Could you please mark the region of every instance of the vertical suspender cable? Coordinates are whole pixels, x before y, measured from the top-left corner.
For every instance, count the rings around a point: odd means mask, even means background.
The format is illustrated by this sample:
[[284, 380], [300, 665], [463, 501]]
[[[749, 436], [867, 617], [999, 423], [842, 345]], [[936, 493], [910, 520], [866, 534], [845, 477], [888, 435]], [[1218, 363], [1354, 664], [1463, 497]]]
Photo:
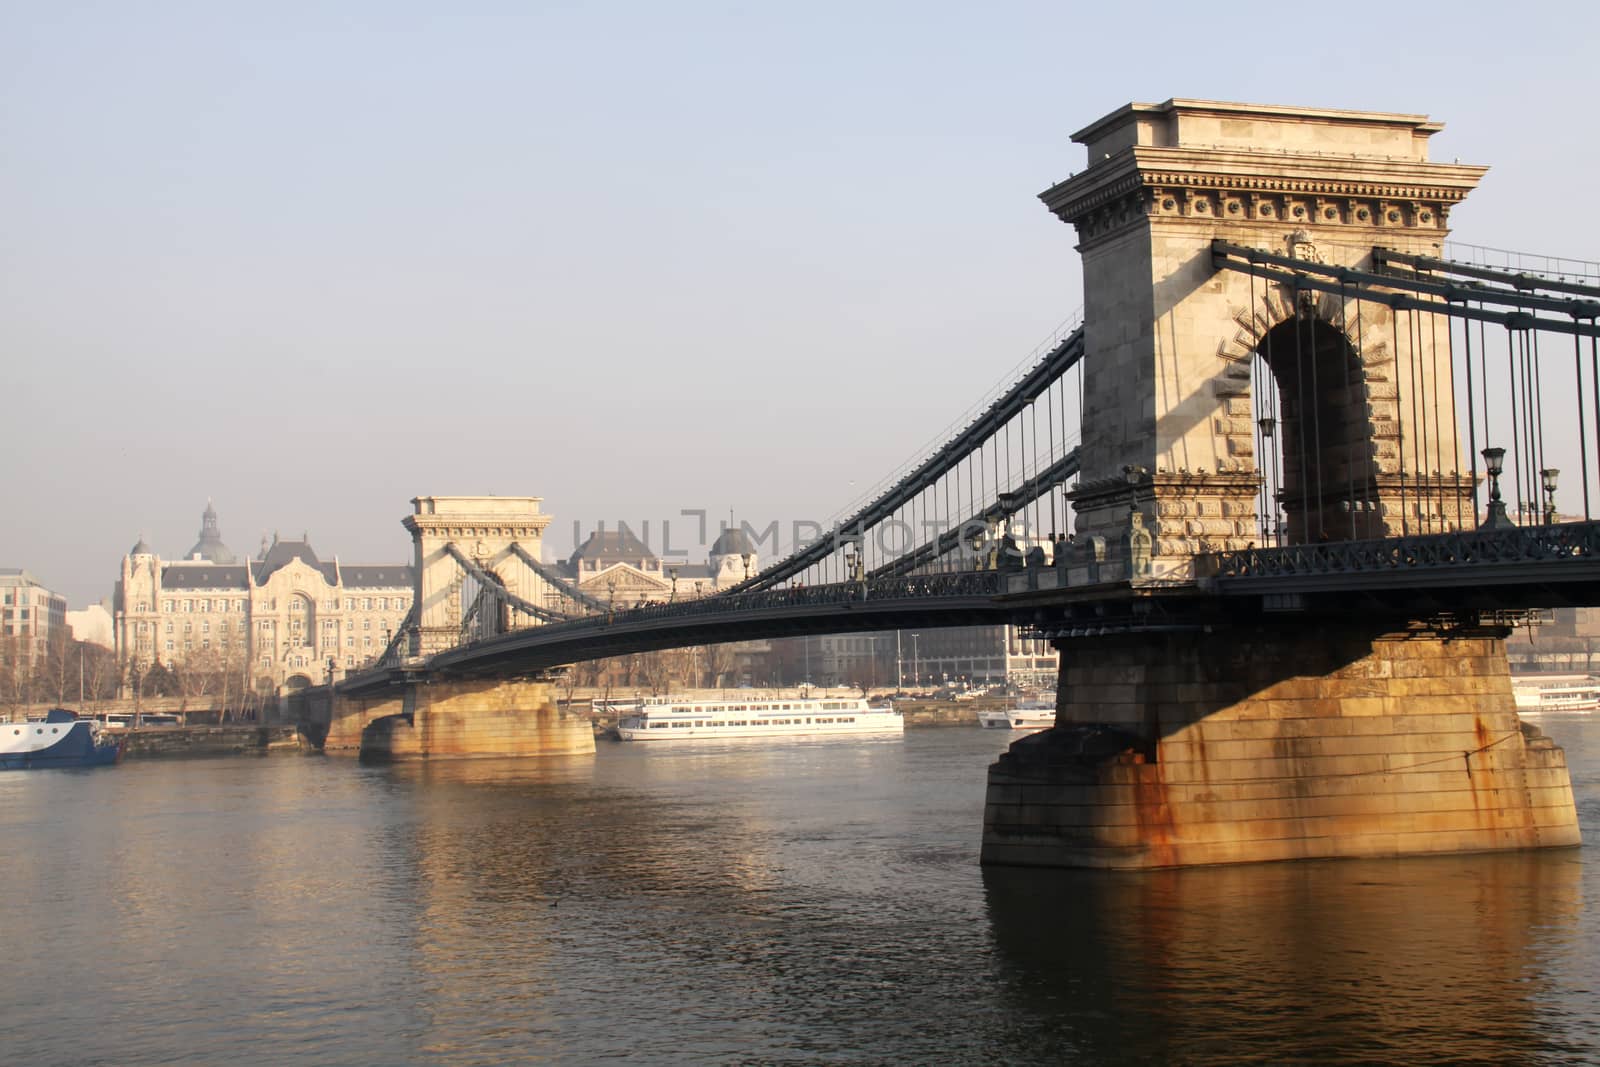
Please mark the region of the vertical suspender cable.
[[[1469, 529], [1477, 526], [1479, 513], [1479, 496], [1476, 466], [1477, 451], [1476, 422], [1474, 407], [1474, 391], [1472, 373], [1471, 320], [1463, 320], [1464, 361], [1467, 392], [1466, 400], [1469, 434], [1469, 483], [1472, 505], [1472, 515], [1470, 523], [1462, 523], [1463, 528]], [[1455, 434], [1459, 442], [1459, 428]]]
[[1292, 292], [1291, 316], [1288, 321], [1292, 328], [1295, 348], [1296, 378], [1295, 401], [1297, 429], [1296, 433], [1299, 456], [1299, 465], [1296, 489], [1299, 495], [1300, 515], [1300, 537], [1302, 544], [1315, 539], [1311, 528], [1310, 483], [1311, 470], [1307, 454], [1308, 427], [1313, 430], [1317, 414], [1314, 393], [1308, 393], [1305, 356], [1300, 327], [1300, 292], [1296, 287]]
[[[1587, 435], [1585, 430], [1582, 362], [1581, 357], [1581, 339], [1575, 331], [1574, 343], [1575, 390], [1578, 425], [1579, 446], [1585, 521], [1590, 519]], [[1578, 326], [1577, 315], [1573, 314], [1574, 326]]]
[[[1366, 363], [1364, 349], [1364, 312], [1361, 291], [1358, 287], [1356, 297], [1356, 356], [1360, 377], [1362, 412], [1369, 412], [1372, 406], [1366, 371]], [[1368, 445], [1372, 452], [1368, 457], [1362, 473], [1363, 480], [1361, 498], [1353, 503], [1353, 510], [1358, 503], [1363, 509], [1378, 507], [1376, 468], [1377, 459], [1375, 447]], [[1364, 441], [1374, 436], [1375, 426], [1371, 413], [1365, 415], [1367, 430], [1361, 436]], [[1362, 520], [1361, 531], [1371, 536], [1371, 518]]]
[[[1430, 362], [1433, 383], [1433, 400], [1432, 404], [1434, 421], [1433, 444], [1435, 487], [1438, 501], [1437, 513], [1441, 531], [1447, 528], [1445, 521], [1446, 512], [1444, 494], [1443, 467], [1447, 461], [1443, 451], [1442, 424], [1439, 407], [1442, 382], [1438, 375], [1438, 344], [1437, 331], [1438, 313], [1430, 312], [1428, 317]], [[1459, 511], [1459, 494], [1457, 507]]]
[[1533, 351], [1529, 331], [1523, 330], [1519, 335], [1523, 381], [1523, 432], [1526, 443], [1525, 471], [1527, 482], [1523, 494], [1530, 524], [1538, 514], [1537, 503], [1538, 494], [1536, 476], [1537, 438], [1533, 415], [1534, 407], [1532, 394], [1534, 388], [1533, 365]]
[[1524, 506], [1521, 496], [1521, 474], [1525, 435], [1518, 432], [1520, 366], [1517, 356], [1518, 338], [1513, 334], [1511, 326], [1506, 324], [1508, 370], [1511, 398], [1511, 438], [1513, 461], [1513, 486], [1516, 496], [1518, 523], [1522, 523]]
[[1536, 503], [1535, 511], [1536, 523], [1542, 519], [1544, 502], [1539, 496], [1539, 491], [1542, 486], [1543, 472], [1547, 468], [1543, 427], [1542, 377], [1538, 330], [1530, 330], [1532, 388], [1528, 397], [1532, 406], [1531, 415], [1536, 424], [1537, 466], [1533, 472], [1540, 480], [1532, 482]]
[[1395, 417], [1397, 440], [1396, 452], [1398, 459], [1399, 499], [1402, 527], [1402, 536], [1409, 536], [1409, 518], [1407, 512], [1406, 485], [1404, 404], [1400, 389], [1400, 370], [1398, 336], [1398, 310], [1391, 308], [1392, 362], [1392, 372], [1395, 389]]
[[1411, 389], [1412, 438], [1414, 466], [1413, 495], [1418, 516], [1419, 532], [1428, 532], [1431, 528], [1428, 512], [1428, 472], [1426, 464], [1427, 429], [1425, 384], [1421, 382], [1420, 357], [1420, 325], [1416, 311], [1413, 307], [1407, 311], [1408, 378]]
[[1349, 519], [1349, 538], [1355, 540], [1356, 507], [1354, 485], [1355, 450], [1354, 443], [1356, 436], [1353, 419], [1356, 408], [1351, 393], [1350, 361], [1352, 350], [1349, 340], [1346, 297], [1344, 282], [1340, 279], [1339, 304], [1338, 342], [1335, 347], [1336, 355], [1342, 369], [1343, 383], [1343, 415], [1337, 427], [1344, 437], [1346, 472], [1345, 502]]

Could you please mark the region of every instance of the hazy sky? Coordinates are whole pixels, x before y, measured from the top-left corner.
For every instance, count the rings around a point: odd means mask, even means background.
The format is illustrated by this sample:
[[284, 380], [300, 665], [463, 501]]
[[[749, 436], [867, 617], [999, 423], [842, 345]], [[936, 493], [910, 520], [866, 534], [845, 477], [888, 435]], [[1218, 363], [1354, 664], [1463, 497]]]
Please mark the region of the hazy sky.
[[1588, 202], [1598, 161], [1593, 81], [1600, 4], [1240, 6], [1045, 3], [446, 3], [0, 2], [0, 484], [8, 514], [0, 532], [0, 565], [24, 566], [79, 606], [109, 594], [122, 555], [141, 533], [168, 559], [192, 545], [207, 497], [215, 498], [225, 540], [243, 555], [274, 528], [349, 562], [406, 561], [410, 543], [399, 523], [415, 494], [541, 495], [554, 518], [545, 558], [570, 552], [572, 520], [671, 518], [687, 507], [764, 522], [827, 516], [927, 444], [1080, 305], [1075, 238], [1034, 197], [1084, 163], [1068, 134], [1123, 104], [1178, 96], [1426, 113], [1447, 123], [1431, 154], [1494, 167], [1452, 221], [1457, 241], [1600, 260], [1600, 224]]

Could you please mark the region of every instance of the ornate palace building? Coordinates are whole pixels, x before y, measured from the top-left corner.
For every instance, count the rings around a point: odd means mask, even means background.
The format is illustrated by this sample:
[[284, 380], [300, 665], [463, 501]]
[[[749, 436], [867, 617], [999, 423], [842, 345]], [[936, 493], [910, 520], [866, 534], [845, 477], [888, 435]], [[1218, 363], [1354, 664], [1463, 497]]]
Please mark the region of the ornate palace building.
[[147, 667], [155, 663], [226, 672], [247, 681], [250, 687], [301, 688], [358, 667], [382, 652], [408, 612], [415, 584], [412, 566], [401, 564], [355, 565], [320, 560], [308, 540], [264, 539], [257, 559], [240, 561], [221, 540], [216, 513], [208, 501], [198, 541], [182, 560], [164, 560], [141, 539], [123, 560], [113, 599], [113, 621], [118, 661]]

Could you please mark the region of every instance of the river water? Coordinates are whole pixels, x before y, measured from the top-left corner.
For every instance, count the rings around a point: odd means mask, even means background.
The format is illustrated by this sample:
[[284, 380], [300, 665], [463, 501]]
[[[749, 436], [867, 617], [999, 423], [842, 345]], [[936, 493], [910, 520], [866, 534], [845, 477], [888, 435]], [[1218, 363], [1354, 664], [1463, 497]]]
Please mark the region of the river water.
[[1010, 736], [973, 729], [914, 730], [897, 740], [664, 746], [603, 744], [596, 756], [530, 763], [474, 761], [372, 768], [320, 757], [129, 763], [112, 770], [0, 774], [0, 821], [5, 843], [0, 1059], [9, 1064], [102, 1064], [893, 1063], [1600, 1062], [1600, 720], [1550, 720], [1544, 728], [1568, 749], [1588, 849], [1414, 860], [1319, 862], [1129, 874], [984, 870], [977, 865], [985, 769]]

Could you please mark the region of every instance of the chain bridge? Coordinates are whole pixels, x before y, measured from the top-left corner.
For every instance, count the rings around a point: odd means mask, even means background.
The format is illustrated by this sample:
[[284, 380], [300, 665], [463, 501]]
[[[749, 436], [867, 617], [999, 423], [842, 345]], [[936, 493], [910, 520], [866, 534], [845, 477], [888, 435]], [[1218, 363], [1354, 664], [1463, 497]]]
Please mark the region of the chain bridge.
[[418, 589], [411, 615], [377, 666], [338, 685], [334, 717], [389, 754], [458, 755], [461, 716], [474, 713], [537, 736], [517, 753], [582, 750], [587, 740], [550, 705], [519, 727], [506, 686], [535, 690], [552, 667], [631, 652], [784, 635], [1013, 622], [1054, 643], [1062, 657], [1056, 728], [1016, 743], [991, 770], [984, 833], [985, 863], [1143, 867], [1321, 856], [1384, 855], [1577, 844], [1576, 818], [1562, 750], [1515, 714], [1503, 642], [1510, 628], [1546, 608], [1600, 602], [1600, 266], [1452, 244], [1447, 219], [1488, 168], [1428, 159], [1428, 138], [1443, 127], [1423, 116], [1176, 100], [1125, 106], [1075, 134], [1088, 165], [1040, 195], [1046, 208], [1074, 228], [1085, 268], [1083, 313], [933, 449], [843, 512], [824, 534], [713, 596], [648, 604], [597, 599], [539, 561], [544, 517], [533, 498], [418, 498], [406, 523], [416, 541]]

